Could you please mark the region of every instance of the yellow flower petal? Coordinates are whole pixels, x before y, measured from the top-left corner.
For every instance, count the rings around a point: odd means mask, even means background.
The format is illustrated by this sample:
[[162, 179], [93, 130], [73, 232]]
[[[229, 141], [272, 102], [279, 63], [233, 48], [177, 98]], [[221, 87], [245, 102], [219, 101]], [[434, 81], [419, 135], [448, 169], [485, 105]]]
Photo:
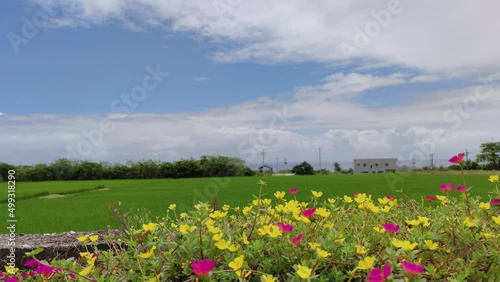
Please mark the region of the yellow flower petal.
[[306, 279], [311, 275], [312, 271], [313, 270], [305, 266], [303, 266], [299, 264], [296, 272], [301, 278]]
[[153, 255], [154, 251], [156, 248], [156, 246], [152, 246], [149, 251], [148, 251], [144, 253], [140, 253], [139, 255], [140, 257], [145, 259], [149, 258]]

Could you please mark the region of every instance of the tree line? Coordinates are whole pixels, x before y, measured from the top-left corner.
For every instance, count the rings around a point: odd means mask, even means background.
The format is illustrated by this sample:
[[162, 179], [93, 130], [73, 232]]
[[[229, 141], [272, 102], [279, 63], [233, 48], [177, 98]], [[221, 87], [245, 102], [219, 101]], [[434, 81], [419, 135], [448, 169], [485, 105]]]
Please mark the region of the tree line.
[[57, 160], [49, 164], [45, 164], [41, 163], [32, 165], [13, 165], [0, 162], [0, 180], [7, 180], [8, 171], [12, 169], [16, 170], [16, 180], [23, 181], [42, 181], [65, 180], [90, 180], [113, 179], [141, 179], [166, 178], [220, 177], [231, 176], [251, 176], [255, 174], [253, 170], [246, 166], [244, 161], [238, 158], [222, 156], [203, 156], [199, 159], [182, 159], [178, 161], [170, 162], [165, 162], [150, 160], [137, 161], [137, 162], [130, 161], [124, 164], [120, 163], [96, 162], [63, 158]]

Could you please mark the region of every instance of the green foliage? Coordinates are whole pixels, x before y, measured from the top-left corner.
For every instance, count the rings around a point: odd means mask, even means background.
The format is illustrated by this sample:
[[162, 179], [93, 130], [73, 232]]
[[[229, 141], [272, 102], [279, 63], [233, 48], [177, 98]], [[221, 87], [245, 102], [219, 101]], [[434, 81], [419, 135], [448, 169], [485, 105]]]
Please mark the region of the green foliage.
[[297, 165], [295, 165], [292, 169], [292, 173], [294, 173], [298, 175], [312, 175], [314, 174], [314, 170], [312, 166], [308, 163], [305, 161]]
[[500, 142], [485, 142], [480, 145], [481, 151], [481, 153], [476, 156], [478, 164], [479, 163], [485, 164], [484, 165], [484, 169], [489, 170], [496, 170], [500, 169]]

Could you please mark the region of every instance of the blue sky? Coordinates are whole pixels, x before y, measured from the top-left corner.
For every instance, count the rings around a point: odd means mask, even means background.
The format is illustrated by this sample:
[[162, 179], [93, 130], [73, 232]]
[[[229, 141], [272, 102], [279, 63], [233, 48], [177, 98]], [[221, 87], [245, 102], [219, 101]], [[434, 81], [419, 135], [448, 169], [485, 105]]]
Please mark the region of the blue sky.
[[[0, 3], [0, 74], [2, 85], [0, 104], [0, 161], [19, 163], [49, 162], [62, 157], [118, 162], [145, 159], [174, 160], [205, 155], [228, 155], [242, 158], [252, 165], [259, 162], [258, 152], [265, 149], [272, 164], [276, 158], [299, 162], [305, 160], [315, 164], [320, 146], [327, 164], [339, 161], [348, 167], [353, 158], [398, 157], [403, 165], [416, 158], [419, 165], [427, 165], [430, 153], [443, 160], [466, 149], [478, 154], [479, 143], [500, 139], [499, 132], [490, 130], [499, 118], [500, 40], [494, 35], [500, 22], [494, 12], [500, 7], [496, 1], [487, 1], [480, 8], [466, 1], [414, 2], [404, 0], [374, 1], [318, 1], [313, 4], [305, 0], [283, 1], [183, 1], [135, 0], [85, 1], [81, 0], [23, 1], [6, 0]], [[478, 15], [473, 22], [467, 18], [468, 13]], [[103, 130], [102, 123], [110, 124], [110, 130]]]

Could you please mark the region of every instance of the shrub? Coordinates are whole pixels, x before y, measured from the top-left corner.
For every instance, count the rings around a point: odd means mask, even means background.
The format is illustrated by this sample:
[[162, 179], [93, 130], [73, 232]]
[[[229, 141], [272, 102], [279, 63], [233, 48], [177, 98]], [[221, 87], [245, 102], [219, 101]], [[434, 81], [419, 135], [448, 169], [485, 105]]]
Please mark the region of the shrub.
[[[73, 278], [83, 281], [301, 281], [350, 281], [419, 280], [491, 281], [500, 276], [500, 195], [498, 175], [488, 178], [496, 187], [491, 201], [483, 201], [478, 197], [470, 197], [466, 185], [441, 184], [436, 196], [425, 195], [420, 202], [409, 198], [401, 190], [398, 197], [391, 195], [376, 199], [363, 193], [332, 198], [324, 197], [322, 192], [312, 190], [309, 202], [296, 201], [296, 193], [306, 192], [297, 188], [266, 195], [266, 184], [260, 180], [260, 192], [244, 207], [223, 206], [219, 209], [207, 203], [198, 203], [190, 212], [177, 214], [175, 203], [170, 205], [164, 218], [151, 219], [143, 211], [125, 217], [119, 210], [114, 209], [128, 236], [122, 238], [125, 247], [111, 243], [111, 250], [82, 253], [80, 258], [54, 261], [50, 264], [34, 260], [28, 263], [37, 274], [49, 278], [64, 280]], [[97, 238], [83, 235], [78, 241], [95, 243]]]

